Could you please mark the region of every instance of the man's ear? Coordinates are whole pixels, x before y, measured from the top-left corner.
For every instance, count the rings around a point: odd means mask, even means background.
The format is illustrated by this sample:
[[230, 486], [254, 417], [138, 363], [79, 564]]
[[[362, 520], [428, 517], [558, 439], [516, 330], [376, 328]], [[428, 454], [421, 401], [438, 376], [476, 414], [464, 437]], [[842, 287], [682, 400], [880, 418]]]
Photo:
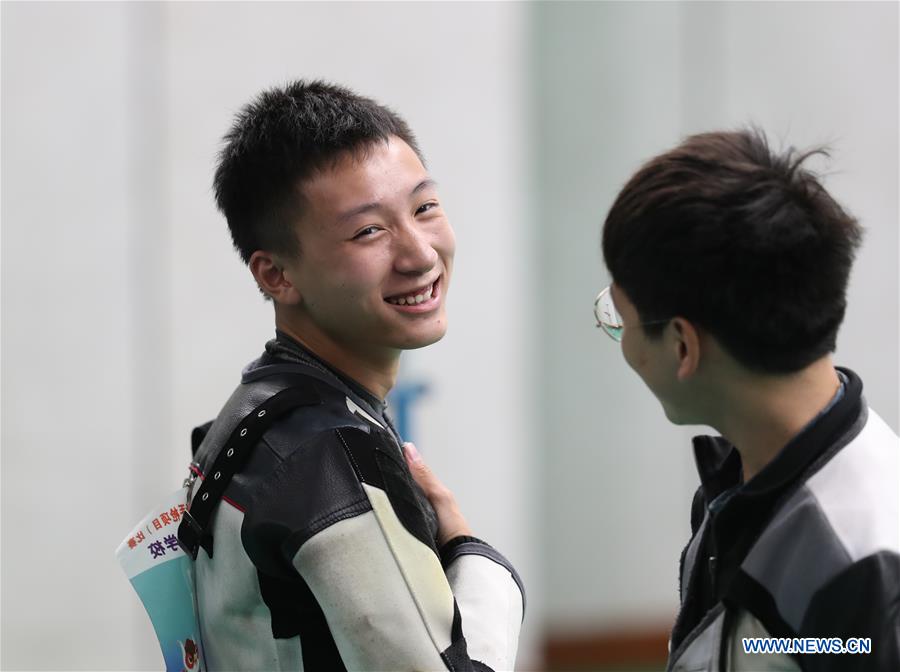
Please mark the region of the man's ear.
[[689, 321], [683, 318], [675, 317], [670, 322], [669, 327], [672, 331], [674, 340], [673, 345], [678, 362], [676, 374], [679, 381], [686, 381], [694, 375], [699, 367], [702, 354], [702, 341], [698, 329]]
[[258, 250], [252, 254], [248, 264], [249, 268], [261, 290], [278, 303], [290, 305], [299, 303], [301, 298], [299, 291], [285, 274], [284, 265], [272, 253]]

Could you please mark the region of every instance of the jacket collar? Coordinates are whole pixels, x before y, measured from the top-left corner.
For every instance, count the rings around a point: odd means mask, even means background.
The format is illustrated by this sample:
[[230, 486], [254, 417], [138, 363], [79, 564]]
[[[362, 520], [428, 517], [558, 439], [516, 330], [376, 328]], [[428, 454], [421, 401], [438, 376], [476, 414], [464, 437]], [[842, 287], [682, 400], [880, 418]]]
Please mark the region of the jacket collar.
[[[852, 370], [838, 367], [846, 378], [844, 395], [826, 413], [815, 420], [796, 436], [752, 479], [741, 487], [734, 497], [754, 499], [776, 497], [788, 486], [797, 481], [806, 470], [831, 449], [837, 438], [846, 434], [856, 421], [865, 406], [862, 394], [862, 381]], [[698, 436], [693, 439], [695, 460], [707, 504], [723, 492], [742, 484], [742, 465], [740, 455], [735, 447], [721, 436]]]
[[339, 371], [326, 361], [284, 332], [276, 329], [276, 338], [266, 343], [266, 354], [274, 360], [289, 361], [295, 361], [307, 364], [324, 371], [334, 376], [377, 411], [380, 417], [384, 414], [386, 403], [373, 394], [354, 379]]

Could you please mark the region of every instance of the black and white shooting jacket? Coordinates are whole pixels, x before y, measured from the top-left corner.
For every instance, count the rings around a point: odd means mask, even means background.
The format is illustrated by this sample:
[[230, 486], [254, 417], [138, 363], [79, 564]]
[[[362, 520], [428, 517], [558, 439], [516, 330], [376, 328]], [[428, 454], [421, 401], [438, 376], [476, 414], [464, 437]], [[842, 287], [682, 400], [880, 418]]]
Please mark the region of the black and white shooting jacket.
[[246, 368], [240, 384], [204, 436], [195, 455], [194, 472], [203, 480], [226, 440], [244, 416], [286, 384], [283, 377], [303, 374], [311, 402], [286, 414], [262, 435], [244, 468], [233, 477], [211, 520], [213, 555], [200, 548], [195, 564], [199, 617], [205, 659], [210, 670], [386, 670], [513, 670], [524, 607], [523, 585], [511, 564], [487, 543], [472, 537], [460, 537], [437, 549], [435, 513], [410, 474], [393, 427], [378, 401], [281, 335], [267, 345], [267, 353]]
[[[681, 607], [671, 638], [668, 670], [679, 672], [721, 671], [894, 672], [900, 668], [900, 439], [864, 401], [860, 378], [847, 369], [839, 369], [845, 382], [843, 394], [751, 480], [742, 484], [740, 455], [723, 437], [695, 437], [694, 450], [701, 481], [692, 509], [692, 538], [681, 556]], [[744, 650], [744, 638], [839, 640], [846, 645], [851, 638], [870, 639], [870, 653], [749, 653]]]

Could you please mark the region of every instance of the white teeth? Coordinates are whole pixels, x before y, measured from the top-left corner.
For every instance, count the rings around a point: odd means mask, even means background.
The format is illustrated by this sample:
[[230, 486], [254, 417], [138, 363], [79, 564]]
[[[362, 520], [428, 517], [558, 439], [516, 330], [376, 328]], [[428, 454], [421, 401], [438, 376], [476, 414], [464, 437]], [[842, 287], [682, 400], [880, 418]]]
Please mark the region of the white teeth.
[[421, 294], [395, 299], [388, 299], [388, 302], [398, 305], [412, 305], [421, 303], [431, 298], [433, 294], [433, 289], [434, 285], [432, 284]]

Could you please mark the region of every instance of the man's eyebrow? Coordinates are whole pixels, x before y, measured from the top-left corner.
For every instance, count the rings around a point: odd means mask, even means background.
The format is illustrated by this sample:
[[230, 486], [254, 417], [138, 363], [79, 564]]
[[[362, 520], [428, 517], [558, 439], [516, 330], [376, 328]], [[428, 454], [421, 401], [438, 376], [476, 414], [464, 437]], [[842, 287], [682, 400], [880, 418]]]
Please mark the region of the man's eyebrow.
[[[344, 222], [356, 216], [379, 209], [380, 204], [374, 202], [370, 202], [355, 207], [340, 214], [337, 218], [339, 222]], [[430, 178], [426, 178], [419, 183], [411, 190], [410, 195], [414, 195], [423, 190], [429, 188], [437, 187], [437, 182]]]
[[356, 216], [379, 208], [379, 204], [374, 202], [363, 204], [340, 214], [337, 218], [339, 222], [344, 222]]
[[420, 191], [427, 188], [433, 188], [437, 186], [437, 182], [433, 179], [429, 178], [426, 178], [419, 183], [410, 193], [414, 195]]

